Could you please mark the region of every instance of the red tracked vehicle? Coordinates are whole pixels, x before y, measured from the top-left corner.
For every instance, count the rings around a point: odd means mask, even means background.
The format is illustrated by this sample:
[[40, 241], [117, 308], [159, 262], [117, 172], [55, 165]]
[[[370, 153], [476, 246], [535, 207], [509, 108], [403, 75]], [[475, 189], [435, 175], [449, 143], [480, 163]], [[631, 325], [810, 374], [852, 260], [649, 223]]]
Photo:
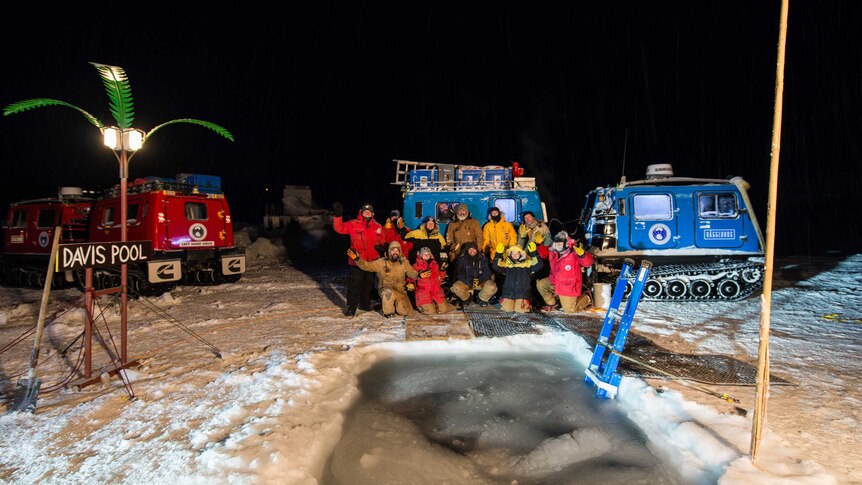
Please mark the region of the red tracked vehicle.
[[[234, 247], [233, 229], [229, 206], [221, 190], [219, 176], [181, 175], [176, 179], [145, 177], [130, 182], [128, 188], [127, 241], [151, 240], [153, 254], [146, 262], [129, 266], [129, 284], [131, 292], [145, 295], [156, 295], [170, 290], [177, 284], [217, 284], [237, 281], [245, 270], [245, 257], [243, 249]], [[21, 202], [10, 206], [8, 227], [4, 228], [4, 248], [0, 260], [0, 283], [12, 286], [36, 286], [43, 283], [54, 227], [62, 227], [61, 243], [102, 242], [119, 241], [121, 229], [119, 187], [115, 187], [96, 199], [85, 198], [80, 190], [64, 189], [58, 198]], [[99, 288], [119, 285], [119, 268], [99, 268], [94, 271], [94, 286]], [[58, 275], [54, 279], [57, 287], [81, 282], [83, 278], [82, 271]]]

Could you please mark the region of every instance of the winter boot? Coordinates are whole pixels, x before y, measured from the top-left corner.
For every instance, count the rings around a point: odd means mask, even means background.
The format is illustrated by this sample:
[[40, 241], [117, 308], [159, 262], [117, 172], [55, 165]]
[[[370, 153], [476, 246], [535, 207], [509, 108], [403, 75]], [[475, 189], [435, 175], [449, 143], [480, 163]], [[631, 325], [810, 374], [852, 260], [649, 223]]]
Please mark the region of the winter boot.
[[344, 312], [344, 315], [348, 317], [354, 317], [356, 314], [356, 310], [357, 310], [355, 306], [347, 306]]

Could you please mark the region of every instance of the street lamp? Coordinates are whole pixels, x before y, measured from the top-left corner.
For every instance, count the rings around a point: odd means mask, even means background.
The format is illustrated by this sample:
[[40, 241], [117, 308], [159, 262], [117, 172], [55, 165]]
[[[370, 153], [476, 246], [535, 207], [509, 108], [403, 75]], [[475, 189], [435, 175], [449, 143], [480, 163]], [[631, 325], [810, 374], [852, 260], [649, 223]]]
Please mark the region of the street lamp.
[[[104, 144], [112, 149], [119, 163], [120, 193], [121, 242], [127, 242], [127, 189], [128, 165], [133, 155], [143, 146], [145, 135], [143, 131], [132, 128], [122, 129], [115, 127], [104, 127], [103, 132]], [[128, 275], [128, 267], [126, 263], [121, 263], [121, 343], [120, 360], [122, 364], [127, 364], [127, 309], [128, 295], [127, 291]]]

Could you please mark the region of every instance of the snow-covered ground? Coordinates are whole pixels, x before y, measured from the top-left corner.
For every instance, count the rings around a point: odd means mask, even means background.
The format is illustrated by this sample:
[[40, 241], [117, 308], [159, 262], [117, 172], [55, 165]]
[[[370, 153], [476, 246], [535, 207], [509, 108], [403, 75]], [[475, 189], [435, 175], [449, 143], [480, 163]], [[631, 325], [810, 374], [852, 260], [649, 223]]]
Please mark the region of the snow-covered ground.
[[[380, 483], [576, 483], [585, 475], [566, 476], [580, 462], [614, 452], [615, 434], [584, 426], [543, 440], [516, 456], [502, 449], [463, 454], [427, 441], [417, 426], [408, 419], [363, 418], [363, 410], [351, 411], [360, 398], [360, 373], [401, 356], [566, 355], [582, 369], [592, 352], [581, 336], [549, 330], [541, 335], [445, 340], [405, 340], [405, 321], [367, 312], [348, 320], [341, 315], [346, 271], [342, 265], [301, 270], [272, 258], [260, 257], [237, 284], [207, 287], [182, 287], [151, 301], [223, 352], [220, 360], [206, 345], [136, 302], [130, 303], [129, 354], [142, 364], [128, 373], [136, 399], [131, 400], [117, 377], [82, 389], [40, 393], [36, 414], [0, 414], [0, 483], [333, 483], [346, 468]], [[748, 457], [751, 418], [739, 414], [733, 405], [677, 382], [624, 378], [617, 399], [610, 402], [646, 437], [648, 449], [686, 483], [862, 483], [862, 394], [856, 382], [862, 372], [858, 351], [862, 348], [862, 254], [848, 257], [779, 260], [772, 315], [771, 372], [798, 385], [771, 387], [766, 427], [758, 463], [752, 464]], [[752, 298], [738, 303], [641, 303], [633, 329], [664, 347], [681, 352], [723, 354], [756, 365], [761, 300]], [[48, 314], [61, 313], [47, 325], [38, 373], [46, 387], [64, 378], [77, 358], [77, 343], [65, 358], [59, 354], [82, 330], [83, 315], [77, 289], [53, 292]], [[507, 404], [515, 408], [508, 423], [497, 427], [499, 415], [480, 426], [479, 439], [512, 439], [529, 412], [543, 412], [576, 423], [581, 412], [564, 399], [539, 399], [534, 389]], [[30, 328], [37, 318], [40, 291], [0, 287], [0, 349]], [[0, 380], [6, 393], [26, 369], [33, 337], [0, 354]], [[394, 395], [409, 398], [450, 386], [436, 368], [412, 380], [400, 381]], [[468, 385], [454, 401], [488, 407], [499, 392], [479, 392]], [[754, 387], [708, 386], [739, 398], [742, 409], [753, 410]], [[453, 325], [466, 319], [460, 312], [436, 320]], [[582, 388], [581, 378], [563, 379], [563, 387]], [[112, 333], [118, 335], [116, 311], [108, 310]], [[529, 364], [528, 371], [544, 372], [545, 364]], [[356, 422], [365, 423], [365, 434], [356, 435]], [[440, 367], [456, 381], [457, 369]], [[96, 366], [107, 362], [100, 350]]]

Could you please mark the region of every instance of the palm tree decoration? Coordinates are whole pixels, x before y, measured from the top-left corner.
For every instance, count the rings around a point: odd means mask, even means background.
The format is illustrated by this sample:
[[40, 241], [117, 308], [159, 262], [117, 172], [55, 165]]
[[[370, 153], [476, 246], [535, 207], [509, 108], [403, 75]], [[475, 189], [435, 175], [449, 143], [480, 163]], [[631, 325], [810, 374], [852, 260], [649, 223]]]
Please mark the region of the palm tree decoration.
[[[103, 82], [108, 97], [110, 109], [118, 128], [108, 127], [97, 118], [85, 110], [64, 101], [47, 98], [34, 98], [24, 100], [7, 105], [3, 110], [4, 117], [38, 108], [52, 106], [63, 106], [71, 108], [79, 112], [93, 125], [101, 131], [104, 137], [106, 130], [116, 130], [121, 134], [127, 133], [133, 130], [132, 125], [134, 118], [134, 107], [129, 80], [123, 68], [118, 66], [113, 66], [90, 62], [96, 69]], [[140, 143], [142, 144], [161, 128], [171, 124], [186, 123], [202, 126], [211, 130], [229, 140], [234, 141], [233, 135], [225, 128], [217, 124], [207, 121], [189, 118], [182, 118], [165, 122], [153, 128], [141, 137]], [[123, 144], [121, 151], [125, 151], [129, 148]], [[122, 173], [125, 167], [121, 167]]]
[[[3, 115], [6, 116], [48, 106], [65, 106], [78, 111], [93, 125], [101, 131], [106, 145], [112, 148], [120, 166], [120, 200], [121, 242], [127, 242], [127, 187], [128, 165], [131, 158], [147, 139], [164, 126], [179, 123], [187, 123], [199, 125], [209, 129], [229, 140], [234, 141], [233, 135], [226, 128], [211, 122], [188, 118], [172, 120], [158, 125], [145, 134], [131, 127], [135, 116], [130, 84], [123, 68], [92, 62], [102, 80], [108, 96], [110, 110], [117, 124], [117, 127], [108, 127], [92, 114], [72, 104], [59, 100], [47, 98], [33, 98], [10, 104], [3, 109]], [[121, 348], [120, 359], [124, 366], [127, 362], [127, 290], [128, 276], [127, 263], [122, 263], [121, 268]]]

